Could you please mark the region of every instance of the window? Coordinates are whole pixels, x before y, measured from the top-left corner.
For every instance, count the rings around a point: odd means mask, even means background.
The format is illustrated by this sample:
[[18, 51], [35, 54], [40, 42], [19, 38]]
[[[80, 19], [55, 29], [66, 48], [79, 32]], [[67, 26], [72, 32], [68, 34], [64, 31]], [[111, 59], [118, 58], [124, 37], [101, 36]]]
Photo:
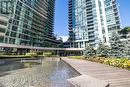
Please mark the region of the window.
[[12, 12], [11, 9], [12, 8], [11, 5], [11, 1], [0, 1], [0, 13], [4, 14], [8, 14]]
[[2, 13], [6, 13], [7, 8], [5, 7], [7, 7], [7, 3], [5, 2], [6, 1], [2, 2]]

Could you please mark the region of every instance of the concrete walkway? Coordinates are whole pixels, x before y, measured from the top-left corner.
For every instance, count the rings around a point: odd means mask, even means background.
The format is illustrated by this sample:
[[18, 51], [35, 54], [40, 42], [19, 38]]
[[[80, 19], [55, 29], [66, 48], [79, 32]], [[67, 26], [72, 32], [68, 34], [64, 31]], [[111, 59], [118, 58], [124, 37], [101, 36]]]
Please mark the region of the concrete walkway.
[[101, 80], [103, 80], [109, 83], [110, 85], [110, 87], [130, 87], [130, 71], [114, 67], [102, 64], [92, 62], [84, 60], [70, 59], [66, 58], [62, 58], [62, 60], [66, 62], [70, 65], [81, 74], [84, 75], [88, 75], [94, 78]]

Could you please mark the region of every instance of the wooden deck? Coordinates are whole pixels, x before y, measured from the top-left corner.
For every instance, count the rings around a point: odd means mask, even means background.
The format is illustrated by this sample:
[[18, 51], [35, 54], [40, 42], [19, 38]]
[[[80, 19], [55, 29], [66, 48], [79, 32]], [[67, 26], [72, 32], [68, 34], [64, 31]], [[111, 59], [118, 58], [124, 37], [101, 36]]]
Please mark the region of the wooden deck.
[[70, 59], [66, 58], [62, 58], [62, 60], [63, 60], [69, 64], [70, 65], [81, 74], [85, 75], [89, 75], [90, 76], [96, 78], [100, 80], [103, 80], [109, 83], [110, 85], [110, 87], [130, 87], [130, 71], [114, 67], [102, 64], [92, 62], [84, 60]]

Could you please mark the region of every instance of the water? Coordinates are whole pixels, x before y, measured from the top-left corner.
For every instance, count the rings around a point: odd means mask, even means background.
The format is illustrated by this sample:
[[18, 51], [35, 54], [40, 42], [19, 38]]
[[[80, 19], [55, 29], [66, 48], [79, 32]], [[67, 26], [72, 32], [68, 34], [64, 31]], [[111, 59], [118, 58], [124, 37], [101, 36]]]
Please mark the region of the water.
[[48, 58], [50, 59], [39, 59], [32, 61], [34, 60], [24, 60], [8, 61], [4, 61], [4, 64], [0, 64], [0, 87], [70, 87], [72, 86], [68, 83], [67, 79], [78, 76], [79, 74], [65, 63], [63, 61], [59, 61], [59, 59], [54, 59]]

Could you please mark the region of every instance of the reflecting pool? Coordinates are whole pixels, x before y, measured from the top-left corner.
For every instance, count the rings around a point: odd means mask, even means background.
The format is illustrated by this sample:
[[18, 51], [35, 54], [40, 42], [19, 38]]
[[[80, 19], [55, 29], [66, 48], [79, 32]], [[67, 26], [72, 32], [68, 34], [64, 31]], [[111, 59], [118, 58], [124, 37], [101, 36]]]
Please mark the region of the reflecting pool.
[[30, 59], [12, 60], [0, 60], [0, 87], [71, 87], [71, 86], [67, 81], [67, 79], [78, 76], [79, 74], [69, 66], [65, 63], [57, 58], [50, 58], [42, 59], [38, 58], [40, 59]]

